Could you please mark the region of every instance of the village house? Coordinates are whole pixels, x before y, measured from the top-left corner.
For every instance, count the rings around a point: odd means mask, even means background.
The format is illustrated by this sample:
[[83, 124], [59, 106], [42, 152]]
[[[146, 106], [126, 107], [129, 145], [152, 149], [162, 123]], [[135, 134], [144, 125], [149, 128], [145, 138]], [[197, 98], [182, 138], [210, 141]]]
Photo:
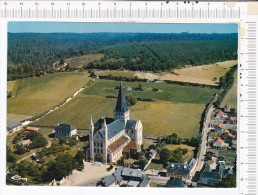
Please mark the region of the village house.
[[229, 117], [226, 122], [228, 124], [230, 124], [235, 125], [236, 123], [236, 119], [232, 117]]
[[99, 184], [98, 187], [111, 187], [118, 186], [137, 187], [149, 187], [150, 179], [142, 170], [131, 169], [131, 168], [118, 167], [113, 174], [110, 175], [102, 179]]
[[89, 131], [89, 147], [86, 151], [87, 156], [90, 156], [90, 162], [99, 161], [105, 163], [113, 164], [121, 157], [123, 153], [127, 153], [129, 152], [133, 154], [140, 151], [142, 142], [143, 130], [142, 124], [140, 120], [133, 120], [130, 116], [128, 107], [127, 107], [125, 95], [123, 88], [122, 81], [120, 85], [116, 106], [114, 110], [114, 118], [102, 117], [94, 124], [91, 116]]
[[216, 138], [213, 142], [213, 147], [223, 147], [225, 145], [224, 141], [220, 138]]
[[166, 177], [175, 177], [179, 178], [188, 179], [190, 178], [190, 172], [194, 166], [196, 162], [196, 160], [195, 158], [191, 158], [187, 163], [171, 163], [166, 167], [167, 171]]
[[176, 188], [186, 188], [187, 186], [185, 182], [184, 182], [182, 178], [179, 178], [171, 177], [167, 182], [165, 187]]
[[217, 112], [215, 116], [217, 117], [215, 118], [218, 118], [223, 119], [227, 117], [227, 116], [224, 112], [220, 110], [220, 111]]
[[217, 132], [224, 133], [227, 129], [227, 128], [220, 124], [219, 124], [215, 126], [214, 131]]
[[223, 139], [229, 139], [227, 138], [235, 139], [235, 136], [230, 133], [231, 132], [227, 132], [223, 134]]
[[230, 112], [231, 108], [232, 108], [231, 105], [226, 105], [224, 108], [224, 112]]
[[39, 130], [39, 128], [29, 126], [25, 128], [25, 130], [30, 132], [33, 131], [38, 132]]
[[32, 143], [30, 139], [26, 139], [28, 140], [23, 140], [19, 142], [16, 144], [14, 145], [24, 145], [22, 146], [28, 145]]
[[65, 138], [67, 139], [77, 135], [77, 130], [74, 126], [67, 124], [58, 124], [58, 125], [55, 129], [55, 136], [57, 139], [61, 138]]

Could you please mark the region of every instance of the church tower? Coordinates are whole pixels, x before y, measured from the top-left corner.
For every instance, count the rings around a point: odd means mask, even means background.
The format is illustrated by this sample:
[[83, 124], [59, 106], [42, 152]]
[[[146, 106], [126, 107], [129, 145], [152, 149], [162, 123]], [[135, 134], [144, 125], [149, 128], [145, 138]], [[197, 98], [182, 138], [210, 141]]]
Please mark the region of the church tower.
[[92, 118], [92, 117], [91, 115], [89, 130], [89, 134], [90, 150], [90, 161], [94, 162], [94, 154], [95, 156], [94, 151], [94, 126]]
[[126, 103], [125, 93], [124, 93], [122, 81], [121, 80], [120, 87], [117, 100], [116, 106], [114, 110], [114, 120], [120, 119], [124, 121], [126, 123], [127, 119], [128, 121], [130, 117], [129, 114], [129, 110]]

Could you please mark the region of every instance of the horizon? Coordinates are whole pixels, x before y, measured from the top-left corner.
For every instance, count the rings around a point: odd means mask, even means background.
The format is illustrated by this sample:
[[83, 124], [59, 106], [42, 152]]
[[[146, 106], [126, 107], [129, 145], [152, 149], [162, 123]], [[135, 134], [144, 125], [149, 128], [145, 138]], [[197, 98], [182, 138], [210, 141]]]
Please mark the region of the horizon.
[[173, 34], [187, 33], [192, 34], [227, 34], [238, 33], [238, 24], [202, 24], [188, 23], [184, 24], [172, 23], [171, 24], [165, 23], [107, 23], [87, 23], [65, 22], [8, 22], [8, 33], [56, 33], [74, 33], [78, 34], [101, 33], [138, 33]]

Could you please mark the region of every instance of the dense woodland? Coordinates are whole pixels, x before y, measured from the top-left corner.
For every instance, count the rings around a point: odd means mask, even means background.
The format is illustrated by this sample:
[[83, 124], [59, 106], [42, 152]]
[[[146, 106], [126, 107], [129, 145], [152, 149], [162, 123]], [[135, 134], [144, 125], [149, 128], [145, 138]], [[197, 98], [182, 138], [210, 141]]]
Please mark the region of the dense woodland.
[[95, 68], [104, 69], [124, 69], [150, 71], [164, 71], [171, 70], [175, 68], [179, 68], [185, 65], [199, 65], [226, 60], [237, 59], [237, 34], [192, 34], [188, 33], [172, 34], [136, 33], [90, 33], [86, 34], [56, 33], [45, 34], [37, 33], [8, 33], [8, 80], [13, 80], [26, 77], [35, 76], [39, 76], [43, 72], [52, 73], [56, 70], [52, 67], [54, 62], [64, 59], [89, 54], [105, 53], [105, 55], [100, 61], [90, 62], [84, 65], [85, 69]]

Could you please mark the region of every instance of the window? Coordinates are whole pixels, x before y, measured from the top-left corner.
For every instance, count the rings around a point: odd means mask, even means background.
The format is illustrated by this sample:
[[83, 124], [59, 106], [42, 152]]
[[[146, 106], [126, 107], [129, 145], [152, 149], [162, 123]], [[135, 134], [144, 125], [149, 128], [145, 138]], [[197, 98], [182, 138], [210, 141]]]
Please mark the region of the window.
[[94, 146], [96, 146], [96, 142], [94, 142]]
[[97, 153], [99, 153], [99, 149], [97, 149]]
[[96, 149], [94, 149], [94, 153], [96, 153]]
[[99, 143], [97, 143], [97, 147], [99, 147]]
[[103, 152], [101, 148], [100, 151], [101, 155]]
[[100, 143], [100, 146], [103, 147], [103, 143]]

